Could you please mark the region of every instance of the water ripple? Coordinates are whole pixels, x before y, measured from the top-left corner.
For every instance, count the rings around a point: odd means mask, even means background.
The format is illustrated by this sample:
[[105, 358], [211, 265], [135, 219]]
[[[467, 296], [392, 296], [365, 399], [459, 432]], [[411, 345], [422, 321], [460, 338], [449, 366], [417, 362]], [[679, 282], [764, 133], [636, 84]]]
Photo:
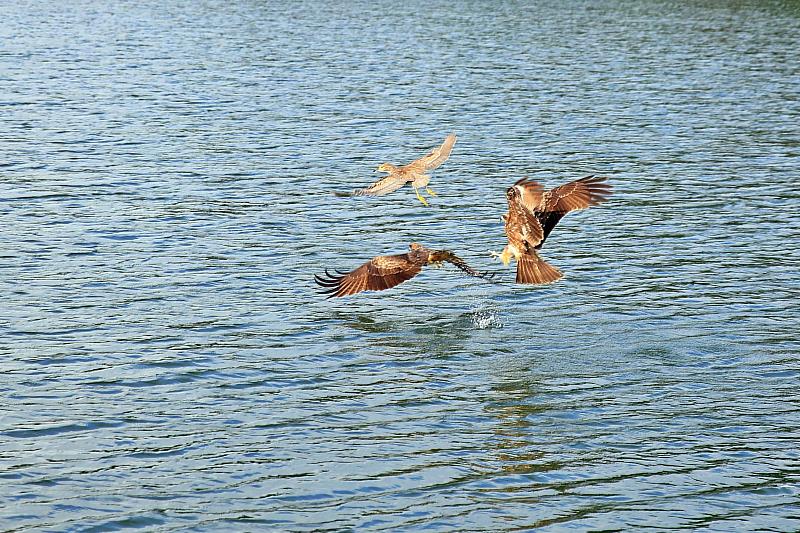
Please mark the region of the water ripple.
[[[389, 4], [250, 3], [25, 4], [11, 0], [0, 19], [2, 190], [0, 194], [0, 395], [0, 530], [401, 530], [472, 531], [555, 530], [798, 530], [798, 392], [800, 224], [796, 215], [800, 106], [796, 55], [800, 13], [787, 2], [687, 3], [426, 3], [400, 10]], [[552, 287], [522, 288], [487, 252], [503, 247], [504, 188], [523, 175], [552, 185], [588, 174], [608, 175], [616, 189], [607, 205], [565, 218], [542, 253], [566, 274]], [[412, 240], [453, 250], [478, 268], [495, 271], [497, 284], [466, 277], [451, 268], [431, 269], [390, 292], [326, 301], [315, 292], [311, 275], [327, 268], [352, 269], [374, 255], [404, 251]], [[451, 158], [434, 174], [432, 207], [423, 209], [405, 189], [383, 198], [338, 198], [332, 193], [368, 185], [381, 161], [405, 162], [435, 145], [451, 130], [460, 136]]]

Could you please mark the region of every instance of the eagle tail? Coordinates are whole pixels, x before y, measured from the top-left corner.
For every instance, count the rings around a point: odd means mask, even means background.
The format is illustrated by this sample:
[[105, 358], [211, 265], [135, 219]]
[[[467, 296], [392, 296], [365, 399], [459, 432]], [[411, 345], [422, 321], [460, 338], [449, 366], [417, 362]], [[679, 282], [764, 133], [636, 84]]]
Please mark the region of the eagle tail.
[[545, 261], [536, 253], [533, 252], [520, 256], [517, 262], [516, 282], [523, 284], [546, 284], [554, 282], [562, 278], [563, 274], [556, 268]]

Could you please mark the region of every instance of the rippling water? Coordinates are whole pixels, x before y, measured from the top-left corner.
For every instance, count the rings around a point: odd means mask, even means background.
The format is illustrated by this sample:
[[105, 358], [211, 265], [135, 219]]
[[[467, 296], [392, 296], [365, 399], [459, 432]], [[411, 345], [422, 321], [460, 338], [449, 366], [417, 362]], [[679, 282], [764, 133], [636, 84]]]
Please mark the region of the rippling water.
[[[800, 479], [799, 311], [800, 11], [796, 2], [464, 2], [374, 3], [258, 2], [62, 3], [9, 1], [0, 18], [0, 289], [0, 529], [100, 531], [138, 527], [154, 530], [409, 530], [630, 529], [799, 530]], [[591, 173], [610, 176], [616, 192], [606, 205], [564, 218], [543, 254], [567, 275], [552, 287], [520, 287], [487, 253], [503, 247], [504, 189], [523, 174], [553, 185]], [[326, 301], [315, 293], [311, 275], [326, 268], [351, 269], [376, 254], [403, 252], [411, 241], [454, 250], [477, 268], [498, 271], [499, 285], [464, 277], [452, 268], [432, 269], [392, 291]], [[406, 188], [382, 199], [334, 197], [331, 192], [367, 185], [381, 161], [407, 162], [439, 143], [450, 130], [460, 135], [452, 157], [434, 175], [432, 208], [423, 208]]]

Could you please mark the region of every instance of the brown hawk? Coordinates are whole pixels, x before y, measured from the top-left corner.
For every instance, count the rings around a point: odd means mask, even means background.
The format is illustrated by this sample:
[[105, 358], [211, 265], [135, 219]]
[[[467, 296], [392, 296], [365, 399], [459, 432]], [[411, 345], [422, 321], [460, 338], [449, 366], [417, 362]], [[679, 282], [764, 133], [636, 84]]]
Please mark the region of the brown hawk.
[[516, 283], [539, 284], [555, 282], [563, 276], [559, 270], [542, 259], [538, 253], [550, 233], [556, 225], [567, 213], [597, 205], [607, 200], [612, 188], [605, 177], [588, 176], [545, 191], [542, 185], [526, 178], [519, 180], [511, 187], [507, 189], [508, 213], [503, 216], [508, 244], [501, 254], [491, 252], [507, 266], [513, 257], [517, 262]]
[[351, 272], [344, 272], [336, 271], [337, 275], [333, 275], [325, 271], [325, 276], [315, 275], [315, 282], [323, 288], [322, 293], [329, 294], [328, 298], [351, 295], [364, 291], [378, 291], [391, 288], [414, 277], [421, 272], [423, 266], [430, 264], [438, 264], [447, 261], [471, 276], [486, 278], [490, 278], [494, 275], [477, 271], [468, 266], [464, 261], [448, 250], [430, 250], [417, 243], [411, 243], [409, 252], [404, 254], [381, 256], [376, 256]]

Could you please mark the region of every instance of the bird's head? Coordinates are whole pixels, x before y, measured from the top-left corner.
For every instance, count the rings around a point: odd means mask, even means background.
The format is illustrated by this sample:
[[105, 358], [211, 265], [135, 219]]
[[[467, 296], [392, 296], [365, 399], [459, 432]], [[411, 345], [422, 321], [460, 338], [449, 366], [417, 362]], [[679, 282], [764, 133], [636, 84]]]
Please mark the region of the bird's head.
[[512, 186], [507, 189], [506, 194], [508, 201], [512, 201], [519, 197], [519, 192], [517, 188]]
[[430, 254], [431, 252], [421, 244], [414, 242], [409, 245], [410, 250], [408, 256], [412, 261], [417, 262], [424, 264], [429, 262]]
[[386, 162], [387, 163], [383, 163], [376, 168], [376, 172], [385, 172], [390, 173], [394, 172], [399, 168], [394, 165], [390, 163]]

